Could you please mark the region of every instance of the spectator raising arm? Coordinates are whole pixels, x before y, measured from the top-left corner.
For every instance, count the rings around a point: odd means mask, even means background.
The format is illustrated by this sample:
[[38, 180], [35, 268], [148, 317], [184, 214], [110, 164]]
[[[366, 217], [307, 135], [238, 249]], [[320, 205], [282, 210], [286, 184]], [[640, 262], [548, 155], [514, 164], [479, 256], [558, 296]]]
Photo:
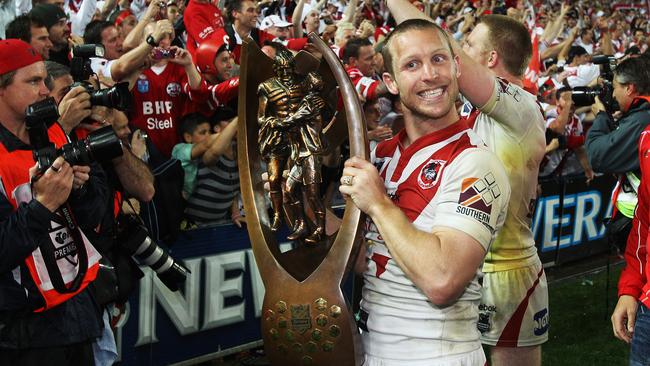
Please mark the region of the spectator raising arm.
[[227, 152], [231, 147], [231, 142], [236, 134], [237, 131], [238, 119], [234, 118], [217, 136], [214, 140], [212, 140], [209, 148], [205, 152], [202, 157], [202, 160], [205, 165], [214, 165], [218, 161], [219, 157]]

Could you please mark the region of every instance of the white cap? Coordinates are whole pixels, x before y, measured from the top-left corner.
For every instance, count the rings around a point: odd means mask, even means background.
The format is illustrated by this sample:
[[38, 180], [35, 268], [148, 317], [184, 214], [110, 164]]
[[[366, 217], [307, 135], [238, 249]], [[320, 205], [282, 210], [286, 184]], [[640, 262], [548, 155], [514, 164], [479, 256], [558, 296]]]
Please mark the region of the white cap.
[[293, 25], [293, 24], [283, 20], [277, 15], [269, 15], [263, 19], [259, 28], [261, 30], [265, 30], [273, 26], [280, 27], [288, 27]]

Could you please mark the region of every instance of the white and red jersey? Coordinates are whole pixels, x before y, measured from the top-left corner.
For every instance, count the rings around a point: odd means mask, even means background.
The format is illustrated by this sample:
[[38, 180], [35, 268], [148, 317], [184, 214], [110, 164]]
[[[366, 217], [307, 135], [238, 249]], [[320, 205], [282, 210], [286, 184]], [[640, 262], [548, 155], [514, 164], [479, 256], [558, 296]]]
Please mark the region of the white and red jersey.
[[[404, 130], [391, 139], [381, 142], [371, 154], [371, 160], [384, 180], [387, 194], [419, 231], [431, 232], [438, 227], [454, 228], [472, 236], [487, 251], [504, 221], [510, 190], [505, 171], [495, 155], [486, 148], [479, 137], [462, 120], [443, 129], [422, 137], [404, 148], [401, 143], [405, 136]], [[374, 223], [367, 219], [368, 267], [365, 273], [361, 307], [368, 316], [366, 322], [367, 332], [363, 333], [364, 350], [369, 355], [384, 359], [431, 363], [435, 358], [470, 352], [481, 347], [477, 328], [479, 300], [481, 296], [481, 288], [478, 282], [480, 269], [456, 302], [444, 307], [439, 307], [431, 303], [427, 297], [405, 274], [392, 257]]]
[[197, 47], [204, 41], [214, 36], [217, 31], [223, 28], [225, 24], [223, 18], [222, 14], [219, 8], [211, 3], [201, 3], [191, 0], [184, 11], [184, 21], [187, 33], [187, 49], [193, 56]]
[[[557, 149], [546, 154], [546, 159], [540, 171], [540, 176], [547, 176], [555, 173], [564, 175], [577, 174], [585, 172], [577, 157], [571, 150], [584, 145], [584, 131], [583, 124], [575, 113], [571, 116], [571, 120], [566, 124], [564, 134], [567, 139], [567, 149]], [[546, 128], [548, 129], [558, 118], [560, 112], [557, 108], [551, 110], [546, 113]], [[575, 141], [582, 141], [579, 144], [575, 144]]]
[[177, 124], [184, 110], [184, 106], [190, 98], [191, 93], [186, 73], [182, 66], [170, 62], [163, 67], [152, 67], [144, 70], [138, 78], [132, 91], [134, 105], [130, 115], [130, 123], [132, 127], [146, 132], [154, 145], [165, 157], [170, 157], [174, 145], [180, 141], [178, 134], [178, 128]]
[[539, 262], [531, 225], [536, 194], [539, 166], [545, 154], [545, 126], [543, 113], [535, 97], [521, 88], [502, 79], [496, 78], [493, 94], [488, 102], [479, 110], [466, 101], [461, 115], [469, 119], [470, 126], [483, 140], [489, 149], [495, 152], [506, 170], [512, 192], [509, 203], [507, 220], [487, 255], [483, 268], [484, 273], [526, 267]]
[[347, 67], [346, 71], [358, 94], [362, 96], [367, 100], [371, 100], [376, 99], [376, 88], [380, 85], [380, 81], [364, 75], [358, 68], [351, 67]]

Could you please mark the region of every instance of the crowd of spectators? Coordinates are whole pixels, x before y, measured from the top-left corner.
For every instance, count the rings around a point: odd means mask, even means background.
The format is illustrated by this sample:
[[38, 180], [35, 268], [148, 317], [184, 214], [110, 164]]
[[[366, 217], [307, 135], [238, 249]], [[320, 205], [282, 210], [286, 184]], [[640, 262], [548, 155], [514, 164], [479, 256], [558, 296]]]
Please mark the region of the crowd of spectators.
[[[102, 44], [105, 49], [103, 56], [92, 59], [92, 67], [104, 87], [127, 80], [134, 102], [127, 116], [131, 130], [139, 130], [149, 139], [145, 156], [153, 170], [168, 158], [180, 159], [185, 174], [182, 195], [187, 212], [185, 227], [242, 220], [233, 143], [236, 120], [240, 47], [244, 38], [251, 36], [268, 56], [273, 57], [280, 46], [295, 51], [309, 48], [306, 33], [317, 32], [340, 57], [363, 105], [372, 145], [393, 136], [402, 127], [399, 102], [389, 95], [381, 77], [384, 68], [381, 53], [384, 38], [396, 23], [385, 5], [378, 1], [273, 1], [229, 0], [219, 3], [204, 0], [132, 1], [121, 0], [45, 1], [3, 0], [0, 16], [0, 37], [21, 39], [29, 43], [47, 60], [69, 67], [72, 46], [91, 43]], [[532, 35], [533, 56], [526, 74], [526, 88], [538, 97], [547, 118], [547, 156], [540, 169], [541, 177], [584, 174], [590, 181], [594, 175], [582, 146], [585, 135], [594, 117], [590, 104], [577, 106], [572, 97], [572, 89], [598, 86], [602, 66], [592, 62], [592, 56], [606, 55], [616, 60], [646, 52], [649, 40], [646, 3], [637, 1], [611, 2], [582, 1], [573, 5], [556, 1], [453, 1], [423, 2], [415, 0], [414, 4], [461, 43], [472, 42], [466, 37], [484, 14], [506, 14], [526, 24]], [[70, 93], [60, 108], [63, 113], [68, 105], [79, 108]], [[234, 121], [229, 129], [222, 127], [225, 117]]]

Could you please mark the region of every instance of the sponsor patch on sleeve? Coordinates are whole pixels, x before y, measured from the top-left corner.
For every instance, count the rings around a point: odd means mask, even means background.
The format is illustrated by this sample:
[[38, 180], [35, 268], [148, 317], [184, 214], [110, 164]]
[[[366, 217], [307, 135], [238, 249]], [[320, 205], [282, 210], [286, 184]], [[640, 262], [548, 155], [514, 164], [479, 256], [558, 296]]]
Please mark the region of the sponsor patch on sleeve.
[[501, 194], [499, 187], [492, 173], [488, 173], [482, 178], [469, 177], [462, 180], [460, 193], [456, 212], [473, 218], [485, 225], [490, 230], [494, 230], [493, 226], [490, 222], [492, 211], [492, 204]]

